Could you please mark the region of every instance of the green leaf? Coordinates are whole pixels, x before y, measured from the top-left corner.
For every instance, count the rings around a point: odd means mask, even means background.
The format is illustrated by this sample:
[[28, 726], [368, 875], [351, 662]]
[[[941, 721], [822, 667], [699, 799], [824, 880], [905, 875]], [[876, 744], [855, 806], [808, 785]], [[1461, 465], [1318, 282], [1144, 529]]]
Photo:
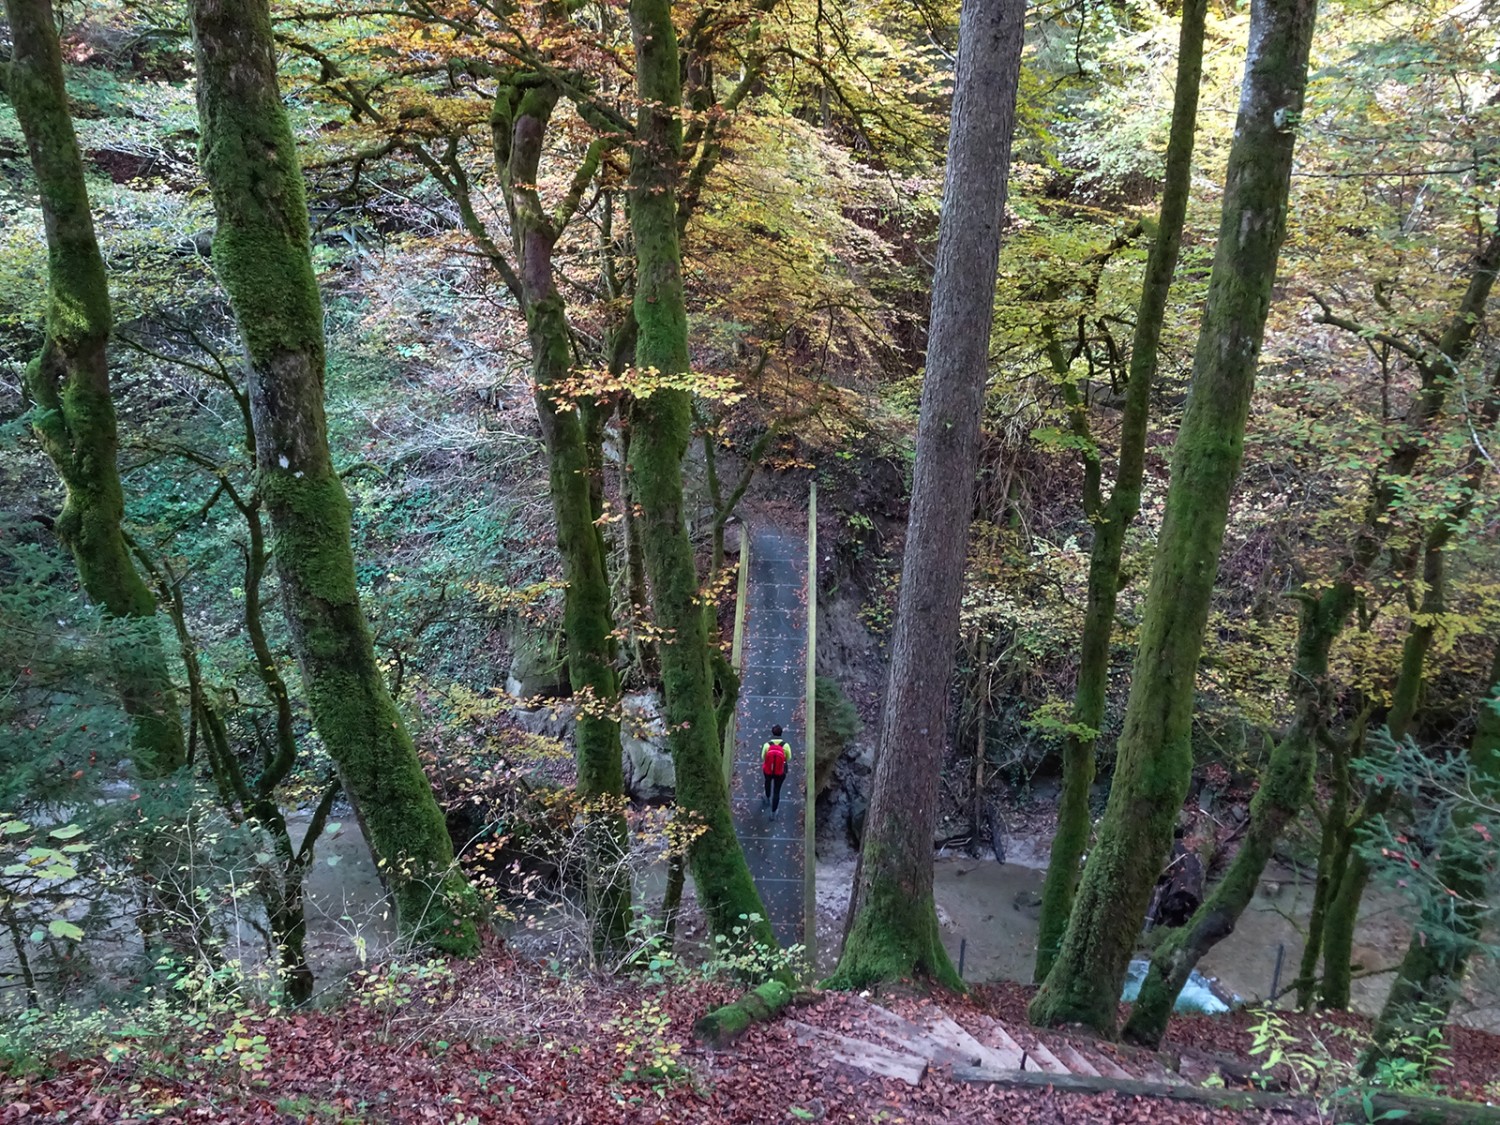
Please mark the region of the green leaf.
[[330, 867], [334, 867], [338, 865], [342, 857], [338, 855], [331, 855], [326, 858], [325, 863]]
[[77, 825], [70, 824], [53, 830], [48, 835], [54, 839], [67, 841], [81, 835], [83, 830]]
[[48, 924], [48, 929], [52, 936], [75, 941], [81, 940], [84, 936], [83, 930], [72, 923], [59, 919], [54, 919]]
[[803, 1120], [813, 1120], [816, 1116], [812, 1111], [799, 1107], [789, 1107], [789, 1112], [794, 1116]]

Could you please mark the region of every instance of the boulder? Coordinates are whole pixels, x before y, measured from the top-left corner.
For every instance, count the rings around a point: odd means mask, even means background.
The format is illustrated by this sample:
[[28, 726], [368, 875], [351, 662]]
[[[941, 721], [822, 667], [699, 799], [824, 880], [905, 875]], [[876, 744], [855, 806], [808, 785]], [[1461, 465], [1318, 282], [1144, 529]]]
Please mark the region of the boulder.
[[519, 700], [530, 700], [538, 697], [557, 698], [569, 694], [569, 682], [561, 635], [558, 631], [540, 629], [529, 625], [519, 625], [512, 630], [510, 637], [511, 661], [506, 684], [507, 693]]
[[531, 709], [515, 709], [510, 713], [520, 727], [530, 733], [557, 739], [571, 744], [576, 709], [572, 704], [558, 703]]
[[623, 696], [622, 703], [624, 718], [621, 733], [625, 786], [626, 794], [634, 800], [649, 803], [662, 803], [670, 800], [675, 792], [675, 768], [670, 753], [660, 701], [655, 692], [638, 692]]
[[816, 822], [820, 848], [834, 854], [846, 848], [859, 850], [868, 803], [867, 797], [873, 766], [873, 748], [860, 740], [848, 745], [833, 768], [830, 781], [817, 797]]

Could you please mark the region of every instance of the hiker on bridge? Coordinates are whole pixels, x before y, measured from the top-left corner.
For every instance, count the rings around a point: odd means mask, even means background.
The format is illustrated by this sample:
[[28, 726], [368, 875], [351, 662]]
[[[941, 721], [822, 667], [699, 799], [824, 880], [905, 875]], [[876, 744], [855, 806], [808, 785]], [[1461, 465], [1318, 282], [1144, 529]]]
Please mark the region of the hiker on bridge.
[[786, 777], [789, 760], [789, 750], [782, 736], [783, 732], [781, 725], [773, 725], [771, 739], [764, 744], [762, 750], [762, 769], [765, 785], [765, 796], [762, 807], [769, 806], [771, 819], [775, 819], [779, 804], [782, 787]]

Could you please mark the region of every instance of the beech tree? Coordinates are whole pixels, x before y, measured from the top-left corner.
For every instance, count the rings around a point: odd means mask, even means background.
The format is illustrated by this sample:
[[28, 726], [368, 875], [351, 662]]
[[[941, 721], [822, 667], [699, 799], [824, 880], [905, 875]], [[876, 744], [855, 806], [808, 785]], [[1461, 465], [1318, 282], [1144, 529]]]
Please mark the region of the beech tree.
[[126, 629], [111, 644], [112, 673], [130, 724], [135, 765], [144, 777], [165, 777], [186, 762], [185, 740], [176, 694], [156, 623], [157, 602], [134, 565], [123, 529], [124, 497], [117, 464], [119, 444], [107, 354], [112, 316], [106, 269], [97, 241], [83, 167], [69, 109], [52, 0], [5, 0], [14, 51], [0, 78], [20, 121], [40, 192], [48, 250], [48, 294], [44, 344], [25, 371], [25, 389], [34, 404], [33, 428], [65, 487], [65, 500], [54, 529], [71, 554], [86, 595]]
[[[1159, 219], [1143, 277], [1127, 375], [1118, 459], [1113, 487], [1107, 500], [1101, 494], [1099, 456], [1087, 431], [1087, 410], [1082, 401], [1068, 404], [1089, 445], [1084, 460], [1084, 508], [1093, 528], [1086, 609], [1079, 647], [1079, 664], [1070, 729], [1064, 742], [1062, 787], [1040, 911], [1035, 979], [1045, 980], [1066, 927], [1079, 872], [1093, 824], [1088, 801], [1095, 774], [1095, 744], [1104, 716], [1108, 692], [1111, 648], [1126, 532], [1140, 509], [1152, 388], [1158, 362], [1158, 350], [1188, 206], [1206, 23], [1206, 0], [1187, 0], [1182, 11], [1173, 106]], [[1064, 390], [1077, 400], [1077, 388], [1065, 381]]]
[[1240, 467], [1245, 428], [1286, 218], [1293, 149], [1306, 83], [1308, 57], [1316, 12], [1314, 0], [1254, 0], [1238, 118], [1227, 165], [1221, 224], [1186, 410], [1176, 441], [1166, 507], [1150, 584], [1109, 803], [1084, 871], [1057, 960], [1030, 1006], [1031, 1020], [1044, 1027], [1078, 1022], [1113, 1034], [1121, 986], [1192, 770], [1191, 728], [1195, 680], [1232, 490]]
[[908, 529], [886, 695], [868, 814], [843, 951], [831, 984], [849, 989], [884, 980], [919, 977], [960, 990], [963, 986], [941, 943], [933, 898], [932, 842], [938, 813], [939, 780], [946, 749], [948, 683], [954, 665], [994, 303], [1023, 41], [1025, 0], [965, 0], [960, 12], [959, 47]]
[[[656, 625], [662, 637], [660, 655], [666, 723], [675, 767], [677, 803], [699, 826], [688, 857], [700, 898], [714, 933], [729, 935], [751, 915], [761, 920], [748, 924], [748, 936], [758, 944], [774, 948], [775, 939], [734, 830], [730, 812], [714, 696], [713, 651], [692, 545], [685, 525], [681, 461], [693, 436], [691, 392], [664, 384], [635, 399], [630, 409], [629, 488], [641, 509], [640, 530]], [[677, 193], [683, 138], [681, 118], [682, 80], [670, 0], [632, 0], [629, 7], [640, 105], [630, 167], [630, 222], [635, 244], [636, 282], [633, 306], [637, 328], [636, 367], [660, 376], [678, 376], [690, 372]]]
[[402, 930], [451, 953], [470, 954], [477, 948], [472, 892], [455, 866], [452, 844], [409, 734], [385, 683], [359, 601], [351, 540], [351, 507], [330, 453], [324, 410], [325, 347], [321, 301], [311, 260], [308, 212], [295, 143], [280, 95], [268, 0], [195, 0], [190, 10], [197, 66], [202, 168], [211, 190], [218, 224], [213, 243], [213, 263], [229, 295], [244, 344], [259, 485], [273, 530], [272, 550], [314, 725], [342, 774], [344, 787], [393, 892]]

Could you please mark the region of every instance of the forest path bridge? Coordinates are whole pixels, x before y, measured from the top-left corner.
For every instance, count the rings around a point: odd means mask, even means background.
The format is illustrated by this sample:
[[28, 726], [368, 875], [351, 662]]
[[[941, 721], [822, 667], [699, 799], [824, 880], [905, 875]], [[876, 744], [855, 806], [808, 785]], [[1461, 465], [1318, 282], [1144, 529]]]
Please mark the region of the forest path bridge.
[[[747, 530], [742, 543], [741, 566], [746, 568], [743, 633], [740, 651], [740, 690], [735, 720], [735, 745], [730, 777], [730, 796], [735, 828], [776, 936], [783, 946], [804, 943], [805, 906], [810, 900], [807, 805], [809, 741], [806, 734], [808, 638], [808, 544], [802, 537], [763, 523]], [[763, 805], [761, 750], [774, 725], [780, 725], [791, 755], [776, 818]]]

